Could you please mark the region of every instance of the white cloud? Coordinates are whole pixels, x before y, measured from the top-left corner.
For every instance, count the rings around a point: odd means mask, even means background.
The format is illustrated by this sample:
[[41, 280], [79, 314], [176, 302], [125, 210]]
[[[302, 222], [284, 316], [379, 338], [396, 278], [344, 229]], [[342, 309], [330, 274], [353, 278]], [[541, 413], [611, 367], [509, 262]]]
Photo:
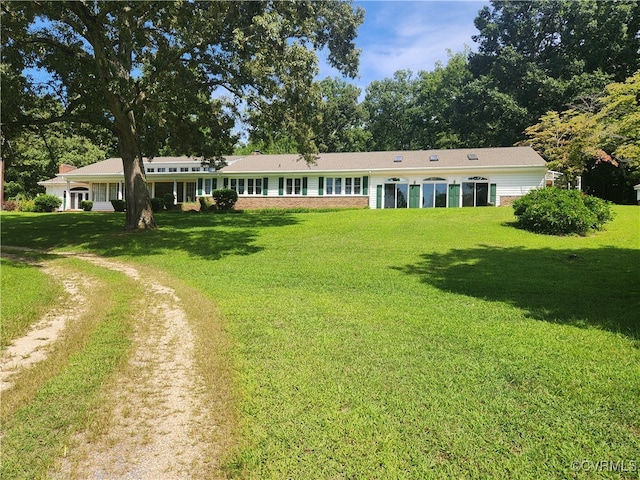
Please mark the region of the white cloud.
[[[437, 61], [446, 64], [448, 58], [447, 50], [454, 54], [463, 50], [465, 45], [475, 49], [471, 36], [477, 33], [473, 21], [479, 10], [488, 3], [484, 1], [450, 1], [446, 2], [426, 1], [361, 1], [355, 3], [366, 10], [364, 24], [360, 27], [356, 45], [362, 50], [360, 60], [360, 78], [354, 82], [364, 90], [372, 81], [392, 77], [394, 72], [401, 70], [411, 70], [415, 74], [422, 70], [433, 70]], [[340, 75], [338, 71], [322, 64], [320, 78]]]

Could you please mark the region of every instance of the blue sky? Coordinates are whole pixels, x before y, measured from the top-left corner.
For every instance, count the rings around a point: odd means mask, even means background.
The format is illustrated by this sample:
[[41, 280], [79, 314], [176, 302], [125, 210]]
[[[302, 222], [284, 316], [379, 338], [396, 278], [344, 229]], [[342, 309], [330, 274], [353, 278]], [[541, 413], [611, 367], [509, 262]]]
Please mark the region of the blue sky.
[[[373, 81], [392, 77], [395, 71], [409, 69], [416, 73], [421, 70], [432, 71], [437, 61], [447, 64], [447, 50], [456, 53], [462, 51], [466, 45], [476, 52], [477, 47], [471, 36], [478, 33], [473, 22], [479, 11], [489, 1], [432, 1], [428, 0], [416, 1], [357, 1], [353, 3], [365, 9], [365, 20], [359, 29], [356, 44], [361, 51], [359, 73], [360, 77], [354, 80], [346, 79], [350, 83], [354, 83], [363, 90]], [[340, 76], [339, 72], [327, 66], [321, 66], [319, 78], [330, 76]]]

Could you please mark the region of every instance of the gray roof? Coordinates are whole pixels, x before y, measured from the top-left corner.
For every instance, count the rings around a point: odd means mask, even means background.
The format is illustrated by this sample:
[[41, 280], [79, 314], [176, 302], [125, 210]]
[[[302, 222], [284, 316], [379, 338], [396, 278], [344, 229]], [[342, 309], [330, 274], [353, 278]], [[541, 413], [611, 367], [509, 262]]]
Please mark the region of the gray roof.
[[[499, 147], [495, 148], [481, 148], [433, 150], [338, 153], [320, 153], [316, 164], [308, 164], [297, 154], [262, 154], [242, 156], [226, 156], [227, 164], [219, 173], [262, 173], [293, 172], [376, 171], [395, 171], [431, 168], [442, 169], [502, 167], [544, 167], [547, 163], [530, 147]], [[111, 158], [65, 173], [65, 177], [81, 177], [119, 175], [123, 174], [122, 160], [118, 158]], [[198, 157], [156, 157], [150, 160], [144, 159], [147, 167], [168, 164], [188, 163], [194, 166], [201, 164]], [[470, 160], [469, 155], [475, 155], [478, 159]]]
[[[500, 148], [484, 148], [414, 151], [397, 151], [346, 153], [322, 153], [315, 164], [309, 165], [296, 154], [266, 155], [252, 155], [233, 161], [228, 160], [229, 165], [221, 170], [225, 173], [292, 172], [307, 172], [397, 170], [409, 170], [429, 168], [459, 168], [525, 166], [545, 166], [546, 162], [530, 147], [504, 147]], [[478, 160], [470, 160], [468, 155], [476, 155]], [[430, 159], [437, 155], [436, 162]]]

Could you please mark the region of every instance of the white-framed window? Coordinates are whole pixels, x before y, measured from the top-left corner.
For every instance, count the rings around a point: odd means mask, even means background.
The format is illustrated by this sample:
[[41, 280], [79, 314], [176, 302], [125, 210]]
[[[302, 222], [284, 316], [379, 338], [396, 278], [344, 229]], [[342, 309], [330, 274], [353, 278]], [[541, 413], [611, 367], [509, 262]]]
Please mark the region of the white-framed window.
[[247, 181], [247, 189], [246, 194], [251, 195], [263, 195], [262, 186], [262, 182], [263, 182], [262, 178], [248, 178]]
[[230, 189], [235, 191], [240, 195], [244, 194], [245, 192], [245, 179], [242, 178], [238, 179], [234, 178], [230, 179]]
[[159, 167], [158, 169], [157, 167], [157, 172], [160, 173], [164, 173], [166, 172], [166, 168], [164, 167]]
[[360, 195], [362, 192], [362, 177], [329, 177], [325, 178], [325, 186], [326, 184], [325, 193], [327, 195]]
[[177, 172], [177, 167], [169, 167], [169, 172], [173, 172], [171, 173]]
[[146, 171], [148, 173], [153, 173], [155, 172], [155, 168], [147, 168]]
[[107, 189], [108, 183], [93, 183], [92, 186], [92, 198], [94, 202], [107, 202]]
[[197, 172], [201, 171], [201, 167], [192, 167], [191, 170], [193, 172]]
[[116, 183], [109, 183], [108, 192], [108, 200], [118, 199], [118, 184]]
[[180, 172], [188, 172], [189, 170], [189, 168], [187, 167], [180, 167]]
[[300, 195], [302, 192], [302, 178], [287, 178], [286, 181], [285, 195]]

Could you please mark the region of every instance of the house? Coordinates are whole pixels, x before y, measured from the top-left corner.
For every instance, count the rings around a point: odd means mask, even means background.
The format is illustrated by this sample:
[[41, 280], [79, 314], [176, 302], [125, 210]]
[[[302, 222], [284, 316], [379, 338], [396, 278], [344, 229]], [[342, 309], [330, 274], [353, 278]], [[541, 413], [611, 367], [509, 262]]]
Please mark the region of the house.
[[[226, 156], [227, 166], [217, 171], [203, 167], [199, 159], [191, 157], [158, 157], [143, 160], [151, 197], [163, 197], [166, 193], [173, 194], [176, 203], [194, 202], [199, 196], [209, 196], [214, 189], [229, 188], [238, 191], [237, 209], [312, 207], [317, 208], [354, 207], [377, 209], [400, 208], [449, 208], [473, 206], [506, 205], [531, 190], [545, 186], [546, 162], [530, 147], [486, 148], [412, 151], [345, 153], [321, 153], [315, 164], [306, 164], [297, 154]], [[80, 199], [93, 200], [93, 210], [112, 211], [110, 199], [122, 199], [124, 183], [122, 161], [118, 158], [112, 158], [60, 174], [55, 178], [40, 183], [50, 193], [63, 199], [61, 210], [78, 209]]]
[[636, 196], [637, 204], [640, 205], [640, 184], [638, 184], [633, 187], [636, 192]]

